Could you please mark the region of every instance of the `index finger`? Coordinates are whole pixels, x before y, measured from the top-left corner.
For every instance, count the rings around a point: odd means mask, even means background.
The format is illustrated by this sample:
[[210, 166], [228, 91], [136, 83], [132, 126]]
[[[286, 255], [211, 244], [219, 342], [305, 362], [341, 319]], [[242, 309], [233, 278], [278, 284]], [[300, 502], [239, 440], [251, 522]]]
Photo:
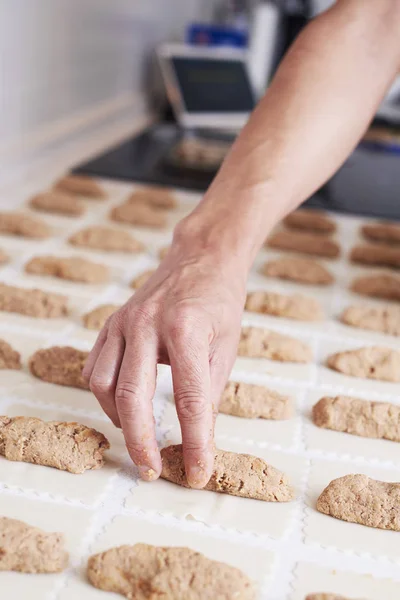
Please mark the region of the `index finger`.
[[209, 480], [213, 471], [214, 455], [213, 433], [214, 429], [212, 404], [210, 396], [211, 385], [210, 380], [209, 347], [207, 339], [198, 340], [192, 337], [187, 340], [181, 340], [170, 345], [168, 349], [172, 372], [175, 400], [178, 416], [181, 426], [183, 451], [186, 474], [189, 485], [194, 488], [203, 488]]
[[157, 445], [152, 402], [156, 386], [157, 360], [157, 345], [156, 340], [149, 338], [145, 341], [138, 336], [133, 340], [127, 340], [124, 355], [120, 369], [115, 395], [115, 401], [121, 426], [130, 456], [137, 466], [142, 477], [147, 480], [157, 479], [161, 471], [161, 458]]

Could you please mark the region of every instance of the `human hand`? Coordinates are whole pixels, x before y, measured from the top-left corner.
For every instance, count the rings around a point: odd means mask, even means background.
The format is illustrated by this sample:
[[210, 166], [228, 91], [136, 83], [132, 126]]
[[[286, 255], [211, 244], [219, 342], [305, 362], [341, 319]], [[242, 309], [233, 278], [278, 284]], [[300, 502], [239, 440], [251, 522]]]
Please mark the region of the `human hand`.
[[171, 364], [175, 401], [181, 427], [185, 466], [190, 487], [203, 488], [212, 474], [214, 451], [213, 442], [214, 424], [220, 397], [236, 356], [245, 292], [247, 271], [239, 265], [236, 256], [222, 256], [218, 248], [206, 248], [191, 235], [182, 235], [178, 226], [171, 249], [157, 271], [139, 291], [120, 309], [111, 316], [100, 333], [87, 361], [83, 374], [105, 412], [116, 426], [122, 428], [129, 453], [144, 480], [157, 479], [161, 471], [161, 459], [156, 440], [152, 404], [156, 383], [157, 363]]

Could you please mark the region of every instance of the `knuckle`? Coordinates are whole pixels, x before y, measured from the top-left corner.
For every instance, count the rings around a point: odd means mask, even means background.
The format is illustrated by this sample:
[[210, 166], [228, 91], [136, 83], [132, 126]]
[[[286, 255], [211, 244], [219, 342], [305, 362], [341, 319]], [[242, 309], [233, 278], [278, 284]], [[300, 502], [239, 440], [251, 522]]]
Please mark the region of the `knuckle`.
[[175, 401], [178, 408], [179, 414], [181, 420], [195, 423], [200, 421], [207, 415], [208, 409], [207, 402], [203, 394], [196, 389], [192, 388], [193, 389], [180, 390], [175, 393]]
[[146, 306], [148, 305], [143, 303], [136, 306], [131, 312], [129, 316], [129, 321], [135, 324], [136, 327], [148, 327], [152, 325], [153, 321], [153, 312], [150, 307]]
[[122, 332], [122, 327], [124, 320], [124, 314], [121, 308], [109, 316], [105, 324], [104, 329], [107, 329], [107, 336], [110, 337], [115, 338], [120, 336]]
[[107, 395], [111, 393], [113, 389], [113, 384], [111, 380], [106, 378], [102, 375], [101, 376], [93, 375], [90, 379], [89, 386], [91, 391], [97, 396], [102, 396]]
[[180, 309], [168, 316], [167, 325], [169, 334], [173, 340], [187, 339], [191, 338], [196, 328], [199, 327], [200, 319], [194, 314], [192, 310], [184, 308], [184, 310]]
[[124, 382], [118, 383], [115, 395], [115, 399], [118, 409], [119, 414], [124, 418], [128, 419], [132, 417], [136, 414], [142, 403], [142, 399], [144, 395], [144, 391], [139, 386], [132, 382], [128, 382]]
[[151, 307], [143, 303], [139, 305], [125, 305], [108, 318], [106, 325], [108, 328], [108, 337], [118, 337], [124, 333], [122, 332], [129, 332], [129, 334], [134, 326], [135, 329], [135, 334], [140, 334], [142, 330], [146, 330], [153, 325], [154, 319], [153, 315], [154, 311]]
[[190, 454], [196, 456], [204, 454], [207, 450], [209, 446], [209, 442], [208, 437], [204, 436], [198, 439], [193, 439], [186, 436], [185, 441], [185, 452]]

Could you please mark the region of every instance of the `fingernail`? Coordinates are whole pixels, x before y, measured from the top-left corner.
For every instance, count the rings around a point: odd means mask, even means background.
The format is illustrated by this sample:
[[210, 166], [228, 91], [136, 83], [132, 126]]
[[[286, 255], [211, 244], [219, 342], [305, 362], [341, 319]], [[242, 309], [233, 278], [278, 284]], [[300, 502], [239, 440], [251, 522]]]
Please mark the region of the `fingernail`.
[[189, 486], [193, 488], [201, 489], [207, 484], [208, 480], [207, 474], [203, 466], [193, 466], [188, 469], [187, 478]]
[[143, 465], [139, 465], [141, 466], [138, 466], [139, 473], [141, 478], [146, 481], [153, 481], [157, 479], [157, 475], [153, 468]]

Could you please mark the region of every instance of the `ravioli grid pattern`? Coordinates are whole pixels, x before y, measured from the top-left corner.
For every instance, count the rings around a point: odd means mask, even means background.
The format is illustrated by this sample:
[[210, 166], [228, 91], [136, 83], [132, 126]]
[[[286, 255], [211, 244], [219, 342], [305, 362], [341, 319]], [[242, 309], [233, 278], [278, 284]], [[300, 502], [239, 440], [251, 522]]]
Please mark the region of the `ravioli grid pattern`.
[[[138, 510], [126, 508], [125, 501], [135, 484], [136, 472], [128, 457], [121, 459], [121, 469], [112, 475], [94, 503], [89, 504], [67, 497], [0, 483], [0, 495], [5, 497], [20, 496], [30, 498], [33, 502], [45, 501], [48, 509], [59, 504], [84, 507], [88, 512], [88, 526], [82, 533], [80, 545], [67, 571], [59, 576], [45, 600], [61, 600], [71, 584], [80, 578], [81, 567], [97, 541], [117, 516], [135, 516], [148, 523], [158, 523], [205, 536], [211, 546], [215, 538], [242, 544], [244, 554], [247, 547], [271, 552], [275, 560], [267, 567], [259, 598], [265, 600], [291, 600], [296, 597], [296, 571], [299, 563], [309, 562], [320, 568], [370, 575], [376, 579], [386, 578], [398, 583], [400, 596], [400, 557], [395, 559], [373, 553], [358, 553], [349, 549], [345, 551], [307, 540], [308, 499], [310, 473], [315, 462], [338, 463], [343, 466], [343, 474], [371, 465], [383, 474], [396, 472], [400, 482], [400, 464], [393, 460], [368, 459], [363, 456], [308, 448], [306, 438], [309, 422], [307, 397], [309, 393], [354, 395], [373, 400], [384, 400], [400, 404], [400, 396], [394, 385], [366, 380], [356, 382], [338, 374], [334, 382], [327, 376], [322, 363], [329, 345], [343, 349], [375, 343], [400, 348], [398, 338], [349, 328], [339, 324], [336, 319], [341, 309], [353, 302], [377, 304], [381, 302], [352, 295], [346, 288], [352, 276], [374, 270], [350, 265], [346, 259], [349, 248], [356, 242], [358, 226], [366, 220], [335, 215], [339, 228], [337, 236], [344, 250], [339, 261], [322, 261], [335, 273], [336, 283], [324, 289], [264, 278], [257, 270], [265, 260], [282, 254], [268, 249], [261, 250], [249, 278], [248, 288], [314, 295], [320, 300], [327, 313], [327, 321], [322, 325], [246, 313], [242, 324], [268, 327], [311, 343], [316, 358], [312, 366], [301, 366], [296, 370], [290, 365], [277, 365], [267, 361], [239, 360], [232, 374], [236, 379], [292, 391], [296, 401], [296, 424], [291, 444], [284, 444], [255, 441], [250, 438], [224, 438], [246, 444], [250, 453], [257, 454], [257, 446], [304, 458], [307, 464], [290, 521], [282, 537], [275, 539], [266, 535], [258, 535], [216, 525], [208, 525], [150, 511], [143, 507]], [[37, 212], [31, 212], [54, 226], [57, 236], [41, 242], [19, 240], [2, 236], [0, 244], [13, 258], [11, 263], [0, 268], [0, 281], [26, 284], [70, 295], [78, 300], [79, 310], [52, 330], [52, 321], [47, 321], [47, 330], [32, 330], [24, 316], [12, 321], [4, 314], [0, 315], [0, 334], [33, 337], [43, 346], [66, 344], [89, 350], [97, 334], [84, 330], [79, 323], [80, 315], [105, 302], [123, 303], [133, 291], [125, 285], [141, 272], [158, 264], [157, 250], [170, 242], [172, 228], [167, 232], [156, 232], [134, 227], [125, 227], [147, 246], [148, 252], [136, 255], [108, 254], [69, 246], [65, 240], [79, 229], [97, 223], [116, 225], [106, 219], [110, 208], [121, 202], [133, 186], [104, 182], [112, 199], [105, 201], [86, 200], [87, 212], [81, 219], [53, 216]], [[110, 266], [112, 277], [110, 284], [98, 286], [63, 283], [51, 278], [40, 278], [23, 275], [23, 266], [33, 255], [45, 254], [78, 255]], [[94, 418], [107, 424], [107, 419], [97, 408], [68, 405], [67, 393], [35, 397], [39, 384], [27, 374], [25, 381], [10, 385], [0, 380], [0, 414], [6, 414], [9, 407], [18, 404], [45, 409], [59, 408], [70, 412], [79, 422], [79, 417]], [[162, 420], [172, 391], [169, 370], [161, 367], [154, 404], [159, 442], [165, 440], [170, 432]], [[171, 226], [190, 209], [197, 196], [178, 191], [180, 209], [172, 211]], [[26, 191], [19, 199], [22, 208], [30, 194]], [[3, 199], [2, 206], [9, 206], [9, 202]], [[68, 390], [69, 395], [77, 394], [76, 390]], [[13, 597], [11, 588], [5, 597]]]

